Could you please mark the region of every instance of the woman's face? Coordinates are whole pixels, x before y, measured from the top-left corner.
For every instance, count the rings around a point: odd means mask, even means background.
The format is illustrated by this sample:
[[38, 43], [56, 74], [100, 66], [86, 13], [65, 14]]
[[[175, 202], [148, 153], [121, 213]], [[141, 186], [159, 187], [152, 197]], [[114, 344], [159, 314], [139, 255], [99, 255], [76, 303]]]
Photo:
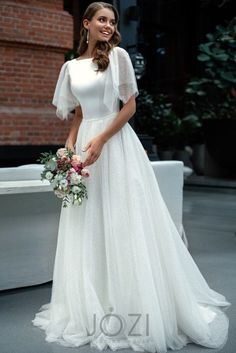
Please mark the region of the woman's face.
[[112, 37], [115, 31], [116, 26], [116, 22], [114, 12], [111, 10], [107, 8], [103, 8], [103, 9], [98, 10], [93, 17], [91, 21], [85, 19], [83, 23], [84, 23], [84, 27], [89, 30], [89, 41], [109, 41]]

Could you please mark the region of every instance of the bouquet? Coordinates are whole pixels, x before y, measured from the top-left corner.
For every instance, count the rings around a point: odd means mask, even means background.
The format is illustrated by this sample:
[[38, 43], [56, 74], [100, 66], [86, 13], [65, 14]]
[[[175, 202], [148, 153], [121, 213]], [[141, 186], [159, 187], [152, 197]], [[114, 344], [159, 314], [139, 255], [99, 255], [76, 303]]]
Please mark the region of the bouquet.
[[87, 169], [83, 168], [83, 164], [81, 161], [80, 156], [77, 155], [68, 148], [59, 148], [55, 155], [51, 152], [47, 152], [41, 153], [39, 160], [40, 164], [44, 164], [44, 169], [41, 174], [41, 180], [48, 180], [53, 187], [54, 192], [56, 196], [63, 199], [63, 207], [66, 207], [70, 203], [74, 205], [81, 205], [84, 198], [88, 198], [87, 193], [86, 187], [84, 183], [84, 178], [88, 178], [90, 174]]

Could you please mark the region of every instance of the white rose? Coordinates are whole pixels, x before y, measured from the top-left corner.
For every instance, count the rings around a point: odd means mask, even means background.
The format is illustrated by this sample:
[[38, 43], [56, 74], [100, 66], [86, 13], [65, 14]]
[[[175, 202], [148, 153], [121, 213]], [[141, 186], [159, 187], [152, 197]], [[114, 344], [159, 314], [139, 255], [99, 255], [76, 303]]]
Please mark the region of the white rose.
[[78, 194], [80, 191], [81, 190], [80, 187], [76, 186], [73, 186], [72, 188], [72, 192], [76, 194]]
[[62, 198], [66, 196], [67, 195], [63, 192], [59, 190], [55, 190], [54, 192], [55, 194], [58, 198]]
[[72, 185], [76, 185], [79, 184], [80, 180], [81, 182], [81, 176], [76, 173], [72, 173], [74, 174], [71, 174], [70, 179]]
[[53, 178], [53, 174], [49, 171], [45, 174], [45, 176], [47, 180], [51, 180]]
[[88, 169], [84, 168], [81, 170], [81, 174], [83, 177], [87, 177], [86, 178], [90, 176], [90, 173]]
[[68, 185], [68, 181], [66, 179], [62, 179], [61, 181], [60, 179], [60, 185], [63, 187], [61, 188], [66, 188]]
[[63, 179], [63, 175], [61, 174], [57, 174], [55, 177], [55, 178], [57, 181], [61, 181]]

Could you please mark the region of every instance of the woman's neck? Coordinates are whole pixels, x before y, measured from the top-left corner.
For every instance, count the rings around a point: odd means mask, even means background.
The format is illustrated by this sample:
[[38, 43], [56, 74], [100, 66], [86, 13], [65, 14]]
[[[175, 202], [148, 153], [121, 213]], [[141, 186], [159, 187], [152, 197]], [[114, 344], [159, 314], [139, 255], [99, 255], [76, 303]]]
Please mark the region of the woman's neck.
[[96, 43], [92, 42], [89, 42], [88, 45], [88, 47], [85, 53], [87, 55], [85, 56], [92, 57], [94, 56]]

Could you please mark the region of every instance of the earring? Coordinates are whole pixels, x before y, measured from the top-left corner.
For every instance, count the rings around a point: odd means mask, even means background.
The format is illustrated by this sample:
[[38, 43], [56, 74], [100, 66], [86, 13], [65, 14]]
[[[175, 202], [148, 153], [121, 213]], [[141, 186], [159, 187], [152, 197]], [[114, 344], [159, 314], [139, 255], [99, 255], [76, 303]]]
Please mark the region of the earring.
[[89, 39], [89, 30], [87, 30], [87, 37], [86, 42], [88, 45]]

